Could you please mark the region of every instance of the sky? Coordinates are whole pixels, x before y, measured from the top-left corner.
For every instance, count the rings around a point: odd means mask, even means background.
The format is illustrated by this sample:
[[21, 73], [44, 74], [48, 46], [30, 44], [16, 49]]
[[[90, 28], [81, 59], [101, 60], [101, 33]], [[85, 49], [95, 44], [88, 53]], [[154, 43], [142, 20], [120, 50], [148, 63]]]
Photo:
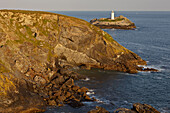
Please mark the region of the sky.
[[112, 10], [119, 11], [170, 11], [170, 0], [0, 0], [0, 9], [21, 9], [40, 10], [46, 10], [65, 11], [108, 11]]

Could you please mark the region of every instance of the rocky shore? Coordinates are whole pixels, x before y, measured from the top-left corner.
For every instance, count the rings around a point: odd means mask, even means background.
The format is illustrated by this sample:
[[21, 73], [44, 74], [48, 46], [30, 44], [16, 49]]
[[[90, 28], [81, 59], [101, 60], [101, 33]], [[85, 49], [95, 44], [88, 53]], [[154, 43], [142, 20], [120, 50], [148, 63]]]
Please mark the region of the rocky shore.
[[74, 81], [83, 77], [72, 71], [70, 69], [74, 67], [87, 68], [85, 69], [100, 68], [107, 70], [113, 70], [131, 73], [137, 73], [139, 69], [138, 65], [146, 65], [146, 62], [137, 55], [119, 44], [108, 34], [97, 27], [83, 20], [58, 14], [36, 11], [8, 10], [0, 10], [0, 81], [0, 112], [21, 112], [25, 113], [34, 112], [41, 112], [45, 111], [46, 106], [63, 106], [63, 104], [68, 104], [74, 107], [79, 107], [83, 105], [81, 101], [93, 101], [96, 99], [92, 99], [85, 93], [89, 90], [84, 87], [75, 86]]
[[[145, 104], [135, 103], [134, 105], [133, 103], [133, 108], [131, 109], [123, 108], [119, 108], [114, 111], [114, 113], [161, 113], [158, 111], [150, 105]], [[87, 113], [108, 113], [110, 112], [105, 109], [101, 107], [98, 107], [97, 105], [96, 109], [90, 111]]]
[[122, 29], [131, 30], [136, 28], [135, 24], [132, 22], [127, 18], [121, 15], [122, 16], [117, 17], [116, 16], [114, 20], [112, 20], [108, 18], [102, 18], [98, 19], [96, 18], [91, 20], [90, 23], [102, 29], [113, 29], [111, 28], [118, 29]]

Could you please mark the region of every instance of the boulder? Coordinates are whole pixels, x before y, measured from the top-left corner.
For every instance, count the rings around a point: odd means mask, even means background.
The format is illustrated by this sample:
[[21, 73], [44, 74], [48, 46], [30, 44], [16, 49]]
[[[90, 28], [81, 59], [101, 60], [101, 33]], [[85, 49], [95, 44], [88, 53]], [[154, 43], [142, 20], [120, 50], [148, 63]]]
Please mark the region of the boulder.
[[134, 105], [133, 103], [133, 108], [131, 109], [123, 108], [119, 108], [114, 111], [114, 113], [161, 113], [159, 111], [154, 108], [150, 105], [145, 104], [135, 103]]
[[130, 109], [124, 108], [119, 108], [115, 110], [114, 113], [138, 113], [135, 111]]
[[134, 104], [133, 105], [133, 110], [136, 110], [137, 112], [138, 113], [161, 113], [159, 111], [154, 108], [150, 105], [144, 104], [136, 103]]
[[105, 109], [101, 107], [97, 106], [96, 105], [96, 109], [94, 109], [88, 112], [89, 113], [110, 113]]

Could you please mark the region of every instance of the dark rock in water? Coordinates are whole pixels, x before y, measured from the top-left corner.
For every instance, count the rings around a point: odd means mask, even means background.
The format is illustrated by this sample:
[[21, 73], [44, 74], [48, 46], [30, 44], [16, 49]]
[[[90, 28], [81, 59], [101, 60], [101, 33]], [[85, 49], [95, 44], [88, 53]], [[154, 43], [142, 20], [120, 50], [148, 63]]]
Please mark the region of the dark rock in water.
[[115, 110], [114, 113], [139, 113], [135, 111], [130, 109], [123, 108], [119, 108]]
[[160, 112], [156, 110], [156, 109], [149, 105], [145, 104], [135, 103], [134, 105], [133, 103], [133, 108], [132, 109], [120, 108], [117, 109], [113, 112], [116, 113], [160, 113]]
[[[133, 103], [133, 108], [131, 109], [123, 108], [119, 108], [114, 111], [114, 113], [160, 113], [160, 112], [156, 110], [156, 109], [149, 105], [145, 104], [135, 103], [134, 105]], [[108, 111], [101, 107], [96, 106], [96, 109], [94, 110], [89, 111], [88, 113], [110, 113]]]
[[136, 103], [134, 104], [133, 105], [133, 110], [136, 110], [137, 112], [138, 113], [161, 113], [158, 111], [150, 105], [144, 104]]
[[86, 93], [88, 90], [88, 88], [84, 87], [82, 87], [81, 89], [81, 93], [82, 92]]
[[73, 99], [74, 100], [71, 100], [67, 103], [74, 108], [77, 108], [83, 106], [85, 105], [79, 101], [77, 101]]
[[147, 71], [145, 72], [149, 71], [154, 72], [158, 72], [158, 70], [151, 68], [138, 67], [137, 70], [140, 71]]
[[105, 109], [101, 107], [97, 106], [96, 105], [96, 109], [94, 109], [88, 112], [89, 113], [110, 113]]

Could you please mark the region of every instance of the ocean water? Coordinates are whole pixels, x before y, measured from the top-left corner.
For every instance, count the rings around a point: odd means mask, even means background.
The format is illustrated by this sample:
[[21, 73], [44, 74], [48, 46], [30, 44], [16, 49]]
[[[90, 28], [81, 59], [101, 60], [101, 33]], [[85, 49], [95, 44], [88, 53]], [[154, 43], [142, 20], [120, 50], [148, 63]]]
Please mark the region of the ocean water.
[[[119, 107], [132, 108], [133, 103], [142, 103], [149, 104], [156, 108], [162, 113], [170, 113], [170, 12], [137, 12], [133, 11], [129, 12], [119, 11], [115, 11], [116, 16], [122, 15], [128, 18], [136, 24], [137, 29], [133, 30], [126, 30], [106, 29], [102, 29], [111, 35], [117, 42], [134, 52], [148, 62], [148, 67], [158, 68], [159, 72], [140, 72], [136, 74], [131, 74], [119, 72], [111, 71], [107, 71], [98, 69], [88, 70], [76, 70], [81, 74], [88, 76], [86, 80], [77, 81], [76, 83], [80, 86], [84, 86], [90, 89], [89, 95], [98, 99], [98, 102], [84, 102], [85, 106], [78, 108], [71, 108], [70, 106], [66, 105], [63, 107], [49, 108], [46, 113], [61, 113], [59, 112], [68, 113], [68, 112], [75, 113], [85, 113], [91, 109], [95, 108], [95, 106], [99, 106], [103, 107], [109, 111], [112, 112]], [[76, 12], [68, 11], [57, 11], [54, 13], [58, 13], [62, 14], [77, 17], [89, 21], [94, 18], [98, 18], [109, 17], [110, 12], [106, 11], [89, 12], [83, 11], [74, 11]]]

